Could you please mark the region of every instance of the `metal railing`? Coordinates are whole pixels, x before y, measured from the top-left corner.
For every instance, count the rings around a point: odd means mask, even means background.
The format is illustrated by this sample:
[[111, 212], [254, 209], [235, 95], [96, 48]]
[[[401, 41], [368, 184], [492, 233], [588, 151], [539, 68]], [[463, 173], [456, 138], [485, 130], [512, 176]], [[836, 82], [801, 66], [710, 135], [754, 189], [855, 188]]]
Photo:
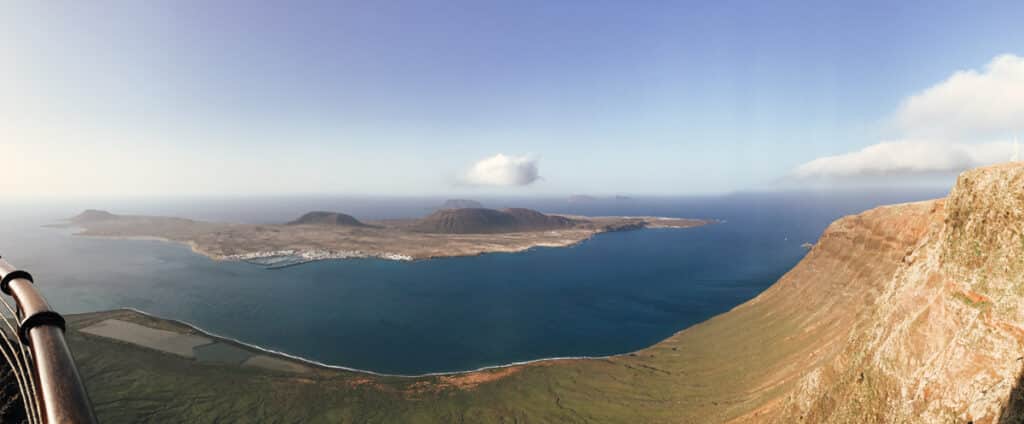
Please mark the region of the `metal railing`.
[[46, 301], [34, 287], [31, 275], [12, 266], [0, 257], [0, 291], [14, 298], [16, 304], [14, 308], [1, 296], [3, 325], [0, 329], [3, 356], [11, 368], [24, 404], [28, 423], [95, 423], [96, 419], [85, 388], [64, 337], [65, 323], [64, 318], [50, 307]]

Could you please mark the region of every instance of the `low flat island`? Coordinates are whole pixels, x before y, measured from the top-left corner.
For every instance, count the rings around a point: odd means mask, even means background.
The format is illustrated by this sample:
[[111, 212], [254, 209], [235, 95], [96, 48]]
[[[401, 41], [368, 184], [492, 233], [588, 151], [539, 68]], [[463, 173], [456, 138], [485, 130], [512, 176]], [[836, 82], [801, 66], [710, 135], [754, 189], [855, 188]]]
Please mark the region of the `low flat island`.
[[517, 208], [503, 209], [464, 208], [439, 210], [421, 219], [373, 221], [362, 222], [349, 215], [333, 212], [311, 212], [285, 224], [245, 224], [206, 222], [174, 217], [120, 215], [98, 210], [88, 210], [59, 225], [81, 228], [77, 235], [120, 238], [150, 238], [187, 244], [196, 252], [217, 260], [236, 260], [253, 262], [272, 267], [288, 266], [316, 260], [372, 257], [394, 260], [415, 260], [446, 257], [469, 256], [497, 252], [519, 252], [535, 247], [564, 247], [574, 245], [600, 233], [648, 228], [689, 228], [714, 222], [709, 220], [637, 216], [597, 217], [545, 214], [533, 210]]

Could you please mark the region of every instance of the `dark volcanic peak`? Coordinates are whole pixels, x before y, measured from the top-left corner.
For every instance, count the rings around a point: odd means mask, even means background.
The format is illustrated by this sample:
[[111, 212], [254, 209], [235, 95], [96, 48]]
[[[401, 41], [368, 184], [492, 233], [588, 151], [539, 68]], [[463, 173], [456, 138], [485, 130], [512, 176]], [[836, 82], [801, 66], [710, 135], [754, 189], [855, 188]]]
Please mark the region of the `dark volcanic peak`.
[[73, 222], [93, 222], [109, 220], [117, 218], [119, 216], [106, 211], [93, 209], [88, 209], [70, 219]]
[[551, 230], [575, 226], [575, 221], [564, 217], [547, 215], [533, 210], [517, 208], [500, 210], [481, 208], [465, 208], [461, 209], [446, 209], [438, 211], [412, 224], [409, 228], [414, 231], [433, 233], [458, 234], [489, 233], [501, 233]]
[[289, 225], [330, 225], [349, 226], [364, 227], [368, 226], [355, 218], [349, 215], [341, 213], [321, 211], [313, 211], [305, 214], [297, 219], [287, 223]]
[[464, 199], [448, 199], [437, 209], [465, 209], [469, 208], [478, 209], [482, 209], [485, 207], [479, 202], [474, 200]]

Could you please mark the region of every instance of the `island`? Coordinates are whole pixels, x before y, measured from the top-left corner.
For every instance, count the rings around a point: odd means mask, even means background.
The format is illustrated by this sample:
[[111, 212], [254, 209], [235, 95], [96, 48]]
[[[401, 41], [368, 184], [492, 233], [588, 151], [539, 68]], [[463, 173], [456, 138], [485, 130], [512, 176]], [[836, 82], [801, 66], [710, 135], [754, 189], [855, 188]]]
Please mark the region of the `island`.
[[99, 210], [87, 210], [59, 225], [79, 228], [78, 236], [155, 239], [186, 244], [196, 252], [216, 260], [248, 261], [271, 267], [289, 266], [317, 260], [355, 258], [378, 258], [406, 261], [445, 257], [468, 256], [498, 252], [518, 252], [537, 247], [563, 247], [575, 245], [599, 233], [647, 228], [688, 228], [708, 224], [710, 220], [640, 216], [596, 217], [547, 214], [524, 208], [493, 209], [479, 208], [453, 208], [440, 210], [420, 219], [361, 221], [351, 215], [335, 212], [313, 211], [285, 224], [249, 224], [208, 222], [172, 217], [115, 214]]

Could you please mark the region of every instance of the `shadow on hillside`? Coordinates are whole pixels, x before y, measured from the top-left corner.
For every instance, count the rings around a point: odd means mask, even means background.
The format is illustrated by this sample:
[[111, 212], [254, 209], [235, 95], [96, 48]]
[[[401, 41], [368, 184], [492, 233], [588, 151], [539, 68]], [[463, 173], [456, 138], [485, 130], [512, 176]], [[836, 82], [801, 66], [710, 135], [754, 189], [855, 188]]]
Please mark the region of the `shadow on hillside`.
[[1001, 412], [997, 424], [1009, 424], [1024, 423], [1024, 372], [1018, 376], [1017, 381], [1011, 391], [1008, 399], [1007, 404]]

